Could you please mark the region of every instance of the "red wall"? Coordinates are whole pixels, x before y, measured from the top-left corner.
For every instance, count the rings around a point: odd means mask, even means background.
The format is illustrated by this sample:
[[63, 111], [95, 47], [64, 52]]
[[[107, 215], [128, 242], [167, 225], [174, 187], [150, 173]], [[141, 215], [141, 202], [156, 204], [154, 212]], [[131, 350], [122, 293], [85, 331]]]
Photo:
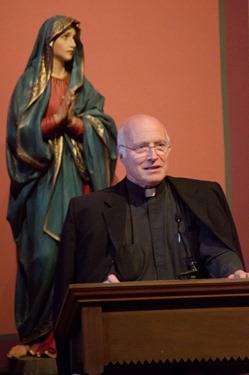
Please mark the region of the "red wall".
[[[0, 2], [1, 27], [1, 80], [0, 113], [1, 123], [0, 172], [1, 176], [0, 219], [0, 334], [14, 333], [14, 288], [16, 268], [15, 257], [15, 248], [9, 226], [6, 219], [9, 183], [5, 162], [5, 128], [8, 104], [16, 81], [24, 69], [35, 40], [39, 28], [44, 20], [56, 14], [63, 14], [77, 18], [81, 23], [83, 40], [85, 48], [86, 76], [106, 98], [105, 112], [113, 116], [118, 126], [128, 117], [136, 113], [146, 113], [159, 117], [166, 124], [172, 140], [173, 148], [171, 159], [170, 175], [216, 180], [225, 188], [225, 156], [224, 149], [222, 87], [221, 82], [219, 24], [219, 0], [77, 0], [67, 1], [9, 0]], [[120, 179], [125, 174], [119, 163], [116, 178]]]
[[249, 56], [248, 43], [249, 39], [248, 18], [248, 6], [249, 2], [246, 0], [223, 0], [222, 5], [224, 21], [224, 45], [222, 49], [225, 56], [225, 62], [221, 69], [225, 72], [225, 88], [223, 85], [223, 102], [226, 102], [226, 106], [223, 106], [224, 124], [227, 129], [228, 140], [227, 145], [229, 152], [226, 159], [229, 161], [229, 168], [226, 168], [227, 182], [227, 186], [229, 185], [229, 193], [231, 197], [231, 207], [240, 238], [246, 264], [249, 264], [248, 226], [249, 210], [249, 196], [248, 192], [249, 182], [248, 174], [249, 146], [248, 142], [249, 138], [249, 111], [248, 107], [249, 101]]

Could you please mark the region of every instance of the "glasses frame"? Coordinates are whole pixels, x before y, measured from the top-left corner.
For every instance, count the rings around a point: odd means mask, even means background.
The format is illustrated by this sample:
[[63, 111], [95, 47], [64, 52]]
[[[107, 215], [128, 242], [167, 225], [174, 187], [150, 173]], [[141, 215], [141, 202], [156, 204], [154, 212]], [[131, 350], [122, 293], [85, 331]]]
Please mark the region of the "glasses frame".
[[119, 147], [123, 147], [129, 150], [133, 151], [138, 155], [147, 155], [149, 151], [149, 150], [154, 148], [157, 155], [165, 156], [169, 152], [172, 147], [170, 144], [166, 145], [166, 151], [164, 152], [161, 150], [157, 150], [156, 147], [160, 146], [154, 143], [157, 143], [158, 142], [153, 143], [155, 144], [152, 146], [148, 144], [144, 145], [145, 149], [140, 152], [139, 151], [139, 147], [143, 146], [141, 145], [139, 145], [135, 147], [131, 147], [121, 144], [117, 146]]

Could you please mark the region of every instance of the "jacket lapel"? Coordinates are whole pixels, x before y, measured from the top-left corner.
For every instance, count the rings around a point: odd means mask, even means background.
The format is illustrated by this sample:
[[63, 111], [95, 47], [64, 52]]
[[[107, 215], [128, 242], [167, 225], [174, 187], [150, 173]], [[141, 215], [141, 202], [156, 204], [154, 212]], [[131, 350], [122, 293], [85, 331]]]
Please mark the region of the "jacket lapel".
[[112, 192], [107, 198], [105, 202], [106, 206], [103, 212], [104, 219], [105, 221], [110, 238], [116, 250], [118, 250], [122, 244], [124, 236], [125, 226], [126, 210], [125, 187], [125, 180], [122, 181], [113, 187]]

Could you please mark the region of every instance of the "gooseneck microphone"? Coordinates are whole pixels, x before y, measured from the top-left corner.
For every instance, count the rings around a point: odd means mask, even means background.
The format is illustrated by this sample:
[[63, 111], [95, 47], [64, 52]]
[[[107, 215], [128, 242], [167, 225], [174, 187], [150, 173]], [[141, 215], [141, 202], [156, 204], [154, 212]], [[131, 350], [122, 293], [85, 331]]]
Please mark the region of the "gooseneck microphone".
[[181, 241], [181, 230], [182, 214], [178, 212], [175, 215], [175, 220], [177, 223], [177, 225], [178, 243], [182, 242]]
[[178, 276], [181, 279], [190, 278], [188, 279], [193, 279], [197, 278], [198, 272], [198, 270], [196, 266], [196, 262], [192, 255], [188, 250], [184, 237], [182, 234], [182, 224], [183, 220], [182, 215], [179, 211], [175, 215], [175, 220], [177, 224], [177, 240], [179, 244], [182, 243], [185, 251], [186, 257], [185, 262], [186, 260], [186, 264], [188, 271], [180, 273]]

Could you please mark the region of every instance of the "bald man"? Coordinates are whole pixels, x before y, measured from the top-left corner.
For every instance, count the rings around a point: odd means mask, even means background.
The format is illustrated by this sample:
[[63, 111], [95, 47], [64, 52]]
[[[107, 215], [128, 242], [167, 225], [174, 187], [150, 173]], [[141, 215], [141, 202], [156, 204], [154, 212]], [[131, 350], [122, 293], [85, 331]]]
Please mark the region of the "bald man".
[[83, 196], [71, 200], [62, 234], [60, 251], [55, 284], [55, 317], [57, 316], [69, 283], [114, 282], [148, 280], [167, 280], [189, 278], [244, 278], [249, 276], [245, 269], [236, 229], [224, 194], [219, 184], [214, 182], [172, 177], [168, 176], [168, 168], [171, 149], [170, 139], [165, 127], [159, 120], [151, 116], [139, 114], [129, 118], [122, 126], [118, 134], [118, 154], [126, 170], [126, 177], [115, 186]]

